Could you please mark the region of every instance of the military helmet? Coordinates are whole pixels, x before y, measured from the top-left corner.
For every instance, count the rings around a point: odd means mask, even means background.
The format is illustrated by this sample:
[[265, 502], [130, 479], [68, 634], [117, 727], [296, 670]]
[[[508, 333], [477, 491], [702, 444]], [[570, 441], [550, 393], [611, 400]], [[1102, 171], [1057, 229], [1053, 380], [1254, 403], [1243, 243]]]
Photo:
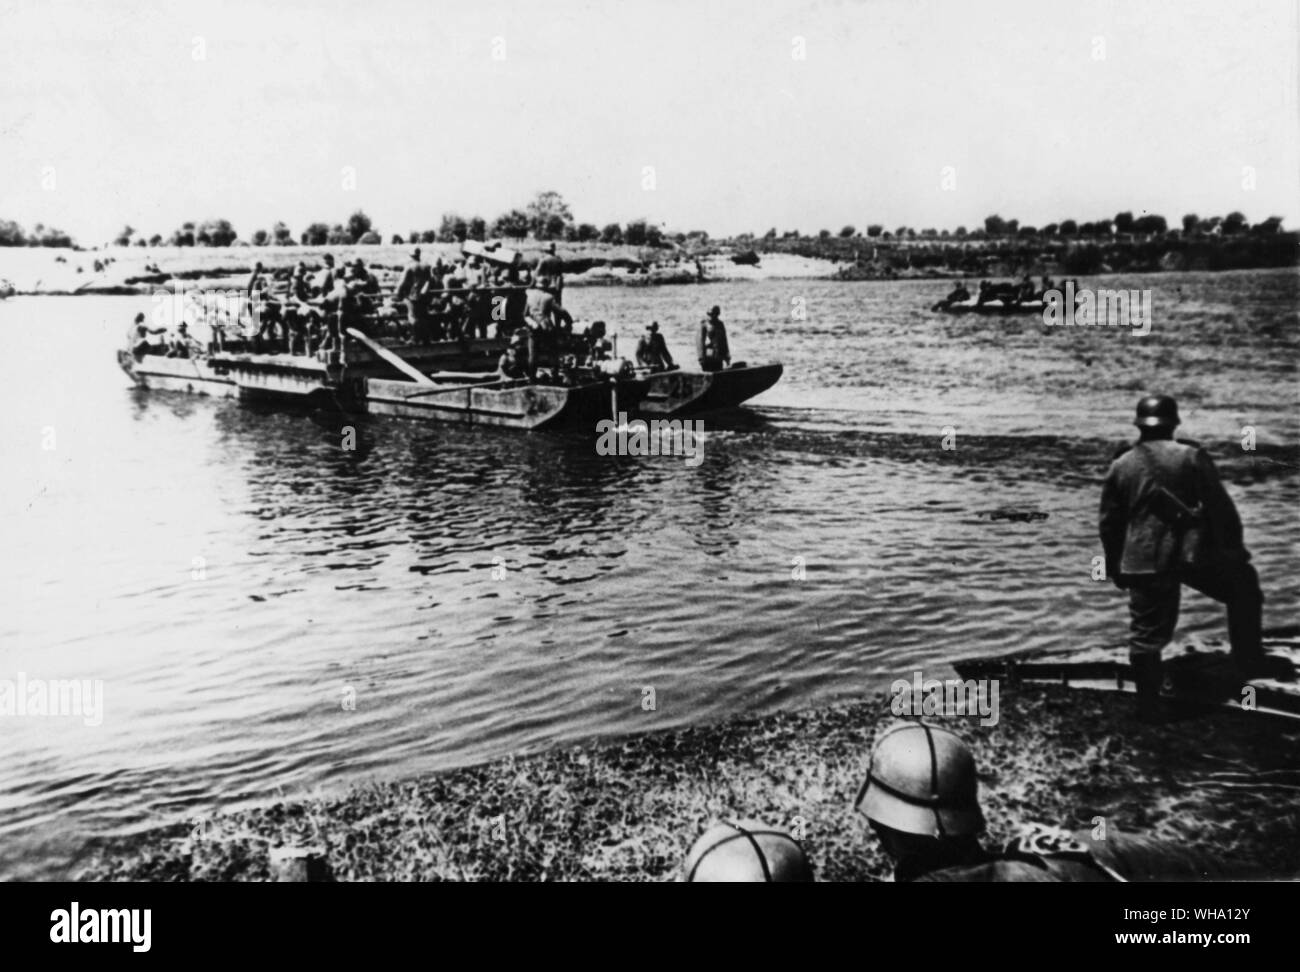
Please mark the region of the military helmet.
[[684, 880], [688, 882], [812, 882], [812, 869], [800, 844], [787, 831], [753, 820], [726, 820], [709, 828], [693, 844], [683, 866]]
[[1141, 428], [1159, 427], [1174, 428], [1180, 424], [1176, 401], [1171, 396], [1153, 395], [1144, 397], [1137, 403], [1134, 424]]
[[984, 820], [978, 802], [974, 757], [966, 743], [949, 731], [917, 722], [908, 722], [892, 727], [877, 739], [871, 754], [868, 775], [855, 801], [855, 808], [874, 822], [905, 833], [936, 837], [953, 837], [979, 834], [984, 828]]

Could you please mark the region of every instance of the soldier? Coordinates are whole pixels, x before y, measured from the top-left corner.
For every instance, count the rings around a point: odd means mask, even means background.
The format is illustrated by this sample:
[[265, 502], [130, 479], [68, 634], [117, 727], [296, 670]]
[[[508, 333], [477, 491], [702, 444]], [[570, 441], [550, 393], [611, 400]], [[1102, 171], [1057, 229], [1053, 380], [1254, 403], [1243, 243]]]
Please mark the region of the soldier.
[[552, 242], [547, 245], [544, 253], [535, 266], [533, 275], [539, 286], [550, 291], [556, 296], [557, 300], [562, 298], [563, 280], [563, 261], [556, 255], [556, 245]]
[[1099, 525], [1107, 573], [1118, 587], [1129, 591], [1130, 609], [1129, 656], [1138, 693], [1139, 716], [1147, 721], [1160, 719], [1161, 650], [1172, 640], [1179, 612], [1181, 585], [1185, 584], [1227, 606], [1232, 662], [1243, 678], [1264, 673], [1266, 664], [1261, 641], [1262, 596], [1258, 575], [1244, 546], [1241, 519], [1208, 454], [1193, 442], [1172, 438], [1180, 419], [1174, 398], [1148, 395], [1138, 402], [1134, 424], [1141, 430], [1138, 443], [1122, 448], [1109, 468], [1102, 490]]
[[527, 342], [525, 336], [517, 331], [512, 337], [506, 350], [499, 359], [498, 372], [505, 379], [521, 379], [529, 376], [529, 365], [527, 355]]
[[660, 332], [657, 322], [652, 322], [646, 329], [646, 333], [639, 339], [635, 354], [638, 365], [649, 369], [653, 372], [660, 372], [675, 368], [675, 364], [667, 349], [665, 340]]
[[558, 363], [556, 359], [561, 331], [572, 326], [572, 317], [559, 303], [554, 294], [539, 286], [535, 286], [526, 291], [525, 320], [529, 333], [529, 360], [531, 373], [534, 377], [541, 358], [545, 356], [548, 363], [553, 366]]
[[752, 820], [728, 820], [709, 828], [693, 845], [683, 865], [683, 880], [687, 882], [753, 882], [762, 883], [813, 882], [813, 870], [800, 844], [787, 831]]
[[895, 867], [895, 881], [994, 882], [1066, 882], [1222, 880], [1231, 877], [1220, 862], [1200, 852], [1146, 838], [1111, 833], [1100, 839], [1033, 824], [1000, 852], [986, 851], [978, 839], [986, 825], [978, 802], [975, 760], [967, 744], [948, 730], [908, 721], [886, 729], [873, 746], [867, 778], [854, 801], [856, 810], [866, 816]]
[[411, 331], [411, 341], [415, 344], [429, 343], [431, 337], [429, 319], [429, 306], [431, 295], [432, 274], [427, 266], [421, 262], [421, 250], [417, 247], [410, 253], [410, 261], [405, 268], [394, 295], [396, 301], [405, 303]]
[[731, 363], [725, 326], [720, 317], [720, 307], [715, 305], [709, 310], [708, 315], [701, 323], [697, 338], [697, 351], [700, 365], [703, 371], [719, 371]]
[[166, 334], [167, 328], [162, 326], [151, 328], [145, 323], [146, 318], [144, 313], [137, 313], [134, 319], [132, 328], [130, 332], [131, 350], [137, 361], [147, 354], [161, 354], [167, 350], [166, 344], [153, 344], [149, 339], [149, 335], [161, 335]]
[[606, 338], [607, 329], [605, 321], [597, 320], [585, 329], [580, 336], [586, 351], [585, 363], [590, 364], [609, 359], [612, 351], [612, 343]]

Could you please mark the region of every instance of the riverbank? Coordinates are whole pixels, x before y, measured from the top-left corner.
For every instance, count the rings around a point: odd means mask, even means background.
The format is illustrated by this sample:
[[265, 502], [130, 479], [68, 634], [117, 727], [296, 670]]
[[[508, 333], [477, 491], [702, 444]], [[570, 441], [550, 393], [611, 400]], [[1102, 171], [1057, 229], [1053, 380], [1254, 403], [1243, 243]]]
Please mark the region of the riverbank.
[[[853, 803], [875, 732], [894, 721], [886, 696], [867, 702], [657, 733], [492, 762], [411, 780], [360, 785], [337, 797], [310, 797], [154, 830], [134, 839], [95, 844], [78, 875], [85, 880], [266, 880], [272, 848], [319, 847], [336, 880], [673, 880], [689, 845], [711, 820], [727, 816], [751, 817], [792, 828], [802, 824], [808, 852], [820, 881], [884, 880], [890, 868]], [[1248, 875], [1270, 879], [1300, 873], [1300, 725], [1239, 712], [1192, 713], [1160, 727], [1140, 725], [1131, 717], [1132, 696], [1048, 686], [1003, 687], [998, 725], [982, 728], [976, 719], [936, 718], [965, 737], [975, 750], [990, 844], [1001, 844], [1030, 820], [1083, 830], [1103, 816], [1108, 827], [1202, 847]]]
[[[99, 250], [0, 247], [0, 280], [9, 280], [17, 294], [58, 296], [150, 295], [160, 288], [228, 289], [244, 287], [256, 261], [272, 273], [289, 270], [300, 261], [315, 271], [328, 253], [341, 263], [360, 259], [391, 285], [409, 260], [412, 245], [279, 246], [255, 247], [238, 245], [226, 247], [115, 247]], [[730, 249], [713, 248], [693, 254], [682, 249], [558, 243], [557, 254], [565, 265], [565, 287], [600, 286], [639, 286], [727, 281], [833, 278], [839, 266], [835, 261], [784, 253], [767, 254], [758, 266], [732, 262]], [[462, 254], [457, 244], [419, 244], [424, 262], [456, 260]], [[524, 266], [534, 266], [543, 253], [539, 243], [521, 245]]]

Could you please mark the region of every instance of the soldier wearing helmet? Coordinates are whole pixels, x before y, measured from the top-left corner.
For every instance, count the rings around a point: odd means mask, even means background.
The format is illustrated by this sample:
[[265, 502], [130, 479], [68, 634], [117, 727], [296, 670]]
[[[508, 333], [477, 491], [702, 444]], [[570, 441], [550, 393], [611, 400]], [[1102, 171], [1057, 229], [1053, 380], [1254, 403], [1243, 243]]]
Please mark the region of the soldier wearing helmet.
[[1099, 526], [1107, 573], [1118, 587], [1130, 593], [1130, 661], [1139, 698], [1139, 717], [1148, 720], [1160, 719], [1161, 650], [1172, 640], [1179, 612], [1181, 586], [1185, 584], [1227, 606], [1232, 661], [1243, 678], [1261, 674], [1266, 664], [1261, 642], [1262, 595], [1258, 576], [1244, 545], [1242, 523], [1209, 455], [1194, 442], [1173, 439], [1180, 420], [1174, 398], [1154, 394], [1138, 401], [1134, 423], [1141, 433], [1138, 443], [1122, 448], [1112, 463], [1101, 491]]
[[709, 828], [691, 847], [683, 867], [683, 880], [689, 882], [750, 882], [769, 883], [814, 881], [812, 869], [800, 844], [787, 831], [752, 820], [728, 820]]
[[985, 850], [978, 839], [986, 825], [978, 803], [975, 759], [967, 744], [949, 730], [909, 721], [890, 727], [878, 738], [872, 750], [867, 778], [856, 797], [855, 808], [866, 817], [895, 866], [895, 881], [996, 882], [1083, 882], [1223, 879], [1227, 877], [1221, 864], [1200, 852], [1134, 836], [1103, 832], [1101, 839], [1041, 825], [1029, 825], [999, 853]]

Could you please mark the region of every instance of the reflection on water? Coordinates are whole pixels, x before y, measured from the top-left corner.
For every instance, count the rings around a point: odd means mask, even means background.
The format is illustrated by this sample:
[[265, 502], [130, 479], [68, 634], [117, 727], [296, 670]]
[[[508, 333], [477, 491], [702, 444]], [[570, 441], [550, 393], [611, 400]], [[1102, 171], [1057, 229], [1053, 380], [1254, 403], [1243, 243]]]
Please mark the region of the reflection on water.
[[[1288, 622], [1296, 615], [1297, 491], [1296, 277], [1277, 273], [1134, 278], [1126, 285], [1154, 289], [1154, 326], [1148, 338], [928, 314], [941, 283], [842, 284], [810, 282], [574, 292], [578, 315], [622, 322], [625, 336], [659, 319], [674, 350], [684, 349], [702, 308], [722, 304], [738, 358], [783, 358], [787, 377], [747, 410], [707, 418], [703, 465], [691, 469], [682, 458], [598, 457], [590, 435], [553, 436], [378, 420], [356, 424], [356, 449], [343, 450], [340, 421], [129, 389], [111, 353], [138, 303], [128, 298], [13, 300], [0, 305], [0, 326], [15, 360], [35, 362], [5, 383], [1, 514], [9, 553], [0, 568], [0, 677], [103, 678], [106, 714], [98, 729], [61, 719], [6, 719], [0, 786], [0, 876], [58, 874], [88, 835], [122, 832], [221, 805], [378, 776], [400, 776], [559, 743], [859, 697], [885, 687], [895, 674], [975, 652], [1120, 640], [1125, 630], [1122, 596], [1090, 579], [1098, 482], [1137, 397], [1150, 386], [1181, 396], [1188, 433], [1211, 446], [1241, 507], [1267, 592], [1266, 623]], [[1218, 607], [1188, 595], [1184, 630], [1218, 630]], [[1238, 437], [1243, 424], [1257, 427], [1261, 450], [1243, 455]], [[808, 321], [788, 321], [791, 296], [804, 296]], [[642, 710], [642, 688], [655, 687], [657, 709]], [[956, 449], [939, 448], [945, 425], [955, 428]], [[40, 448], [49, 427], [58, 445]]]

